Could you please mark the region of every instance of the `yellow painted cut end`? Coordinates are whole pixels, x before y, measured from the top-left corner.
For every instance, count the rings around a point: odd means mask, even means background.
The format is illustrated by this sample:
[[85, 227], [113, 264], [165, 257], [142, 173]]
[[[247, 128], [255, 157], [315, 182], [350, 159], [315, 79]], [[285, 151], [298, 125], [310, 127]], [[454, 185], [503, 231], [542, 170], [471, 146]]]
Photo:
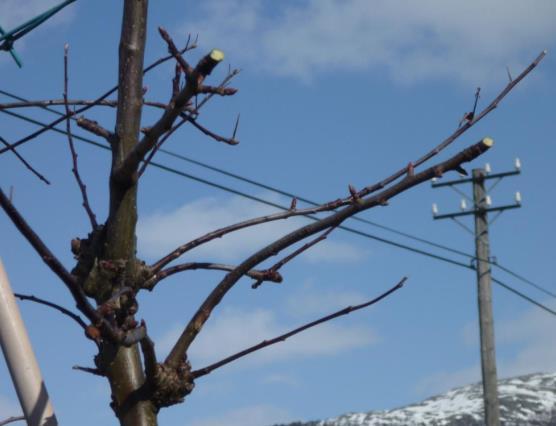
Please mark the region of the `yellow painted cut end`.
[[218, 62], [222, 61], [224, 58], [224, 52], [218, 49], [213, 49], [210, 53], [210, 58], [215, 61]]
[[492, 147], [494, 143], [494, 141], [493, 139], [489, 137], [486, 137], [482, 139], [482, 143], [488, 147]]

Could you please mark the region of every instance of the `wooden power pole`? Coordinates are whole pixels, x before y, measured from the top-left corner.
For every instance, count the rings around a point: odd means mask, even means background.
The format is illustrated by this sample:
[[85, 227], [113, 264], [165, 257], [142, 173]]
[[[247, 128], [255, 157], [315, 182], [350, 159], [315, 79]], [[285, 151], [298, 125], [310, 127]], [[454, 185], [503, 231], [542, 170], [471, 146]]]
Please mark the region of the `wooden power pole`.
[[497, 375], [495, 351], [494, 328], [492, 305], [491, 276], [488, 227], [487, 204], [485, 185], [485, 172], [481, 169], [472, 170], [475, 229], [476, 265], [478, 292], [478, 300], [479, 320], [481, 363], [485, 417], [485, 423], [489, 426], [500, 426], [500, 417], [497, 384]]
[[[485, 180], [496, 179], [491, 188], [499, 182], [502, 178], [520, 173], [521, 166], [519, 160], [516, 160], [516, 171], [490, 174], [490, 165], [483, 169], [473, 169], [471, 177], [447, 182], [433, 182], [432, 187], [453, 186], [466, 183], [471, 183], [473, 188], [473, 195], [472, 199], [468, 197], [459, 190], [457, 192], [464, 195], [467, 200], [473, 203], [473, 208], [468, 210], [465, 199], [461, 201], [461, 212], [445, 214], [438, 214], [438, 208], [433, 204], [433, 219], [452, 219], [475, 236], [475, 267], [477, 275], [477, 286], [480, 340], [481, 367], [482, 375], [485, 423], [488, 426], [500, 426], [500, 415], [497, 385], [497, 376], [494, 335], [494, 324], [492, 306], [491, 273], [491, 263], [489, 243], [489, 229], [488, 212], [496, 212], [497, 216], [505, 210], [521, 207], [521, 195], [517, 192], [515, 204], [496, 207], [491, 207], [491, 202], [485, 187]], [[474, 231], [470, 229], [463, 223], [458, 221], [457, 217], [473, 215], [475, 223]]]

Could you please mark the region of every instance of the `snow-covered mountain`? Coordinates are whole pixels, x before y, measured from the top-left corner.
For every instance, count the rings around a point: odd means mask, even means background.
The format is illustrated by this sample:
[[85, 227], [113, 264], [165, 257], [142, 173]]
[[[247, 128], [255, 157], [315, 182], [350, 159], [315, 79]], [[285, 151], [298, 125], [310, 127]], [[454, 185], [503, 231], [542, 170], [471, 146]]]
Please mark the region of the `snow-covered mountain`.
[[[298, 422], [280, 426], [484, 426], [483, 414], [482, 385], [478, 383], [451, 390], [445, 393], [425, 400], [420, 403], [386, 411], [372, 411], [364, 413], [351, 413], [321, 421], [314, 421], [303, 423]], [[556, 426], [556, 373], [540, 374], [540, 373], [505, 379], [499, 381], [499, 395], [502, 425], [507, 426]]]

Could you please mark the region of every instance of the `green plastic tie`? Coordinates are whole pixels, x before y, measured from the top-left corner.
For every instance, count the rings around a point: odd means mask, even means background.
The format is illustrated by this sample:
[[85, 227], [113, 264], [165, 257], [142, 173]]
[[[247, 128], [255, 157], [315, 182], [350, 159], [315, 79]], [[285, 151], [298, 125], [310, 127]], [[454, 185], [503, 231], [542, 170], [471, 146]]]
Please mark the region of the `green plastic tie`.
[[13, 48], [15, 41], [27, 34], [71, 3], [75, 2], [77, 0], [66, 0], [58, 5], [53, 7], [45, 12], [20, 25], [7, 33], [0, 27], [0, 50], [4, 50], [9, 51], [16, 64], [21, 68], [22, 66], [22, 62]]

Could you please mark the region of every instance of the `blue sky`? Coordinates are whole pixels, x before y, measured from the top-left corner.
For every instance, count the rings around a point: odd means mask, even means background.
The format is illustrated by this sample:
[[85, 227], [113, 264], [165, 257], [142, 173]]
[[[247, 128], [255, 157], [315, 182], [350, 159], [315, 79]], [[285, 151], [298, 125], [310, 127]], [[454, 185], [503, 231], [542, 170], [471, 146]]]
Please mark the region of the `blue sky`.
[[[554, 291], [555, 200], [553, 194], [556, 119], [555, 2], [502, 1], [457, 3], [440, 1], [222, 1], [189, 2], [169, 0], [151, 3], [146, 64], [167, 52], [155, 29], [161, 24], [183, 45], [188, 33], [199, 34], [199, 48], [187, 57], [193, 63], [214, 46], [223, 49], [227, 58], [210, 79], [215, 85], [225, 74], [228, 64], [243, 69], [232, 85], [240, 90], [233, 98], [213, 99], [202, 112], [200, 122], [221, 133], [229, 134], [240, 111], [239, 145], [232, 147], [209, 140], [193, 128], [181, 129], [167, 146], [169, 150], [318, 201], [329, 201], [347, 195], [349, 183], [359, 188], [382, 178], [423, 154], [454, 131], [463, 113], [471, 108], [476, 87], [482, 87], [479, 108], [484, 107], [507, 82], [506, 65], [515, 76], [545, 48], [550, 52], [540, 66], [508, 96], [498, 108], [441, 155], [442, 159], [489, 134], [496, 146], [469, 168], [490, 163], [494, 172], [512, 169], [515, 156], [522, 160], [523, 174], [503, 181], [491, 194], [494, 205], [512, 203], [515, 190], [522, 191], [523, 207], [503, 214], [491, 228], [492, 253], [503, 265]], [[161, 411], [160, 424], [206, 426], [233, 425], [262, 426], [281, 421], [323, 418], [351, 411], [393, 408], [479, 379], [476, 294], [474, 272], [336, 230], [325, 243], [283, 268], [285, 283], [251, 290], [249, 280], [242, 281], [215, 312], [191, 352], [194, 369], [342, 307], [374, 297], [408, 274], [408, 286], [378, 305], [327, 324], [201, 378], [184, 404]], [[19, 70], [7, 54], [0, 55], [1, 89], [32, 99], [61, 98], [64, 42], [70, 43], [70, 98], [94, 98], [116, 83], [120, 2], [80, 0], [16, 45], [25, 66]], [[147, 170], [140, 188], [139, 256], [153, 262], [177, 245], [218, 226], [267, 213], [271, 208], [153, 168]], [[87, 222], [72, 175], [67, 140], [51, 132], [21, 148], [21, 153], [53, 182], [50, 187], [35, 179], [11, 154], [0, 157], [0, 184], [5, 191], [13, 185], [15, 204], [57, 255], [71, 268], [70, 239], [88, 233]], [[20, 305], [56, 411], [62, 424], [117, 424], [109, 407], [109, 388], [103, 379], [70, 370], [72, 365], [91, 365], [94, 348], [71, 322], [40, 305]], [[556, 369], [556, 348], [552, 332], [556, 318], [496, 286], [493, 291], [499, 374], [503, 376]], [[427, 183], [394, 199], [390, 206], [365, 212], [364, 218], [471, 253], [473, 238], [450, 221], [432, 221], [430, 206], [435, 201], [443, 213], [458, 210], [460, 196], [448, 189], [432, 190]], [[194, 310], [220, 278], [220, 272], [190, 272], [162, 282], [155, 292], [140, 296], [140, 317], [145, 319], [162, 357]], [[0, 253], [15, 289], [72, 306], [70, 296], [4, 216], [0, 216]], [[192, 254], [188, 259], [234, 263], [304, 220], [296, 219], [223, 239]], [[99, 219], [106, 216], [108, 154], [79, 142], [80, 169]], [[160, 153], [158, 160], [171, 167], [285, 205], [289, 200]], [[41, 0], [7, 0], [0, 3], [0, 24], [8, 30], [57, 2]], [[171, 88], [172, 65], [156, 69], [146, 79], [148, 99], [167, 101]], [[0, 418], [19, 413], [17, 399], [4, 363], [0, 363]], [[0, 135], [12, 142], [37, 128], [1, 114]], [[356, 222], [352, 227], [462, 261], [467, 260]], [[548, 306], [556, 307], [552, 299], [496, 269], [495, 276]], [[114, 111], [108, 108], [86, 115], [112, 128]], [[18, 111], [46, 122], [54, 118], [48, 112]], [[144, 111], [144, 124], [152, 123], [160, 112]]]

